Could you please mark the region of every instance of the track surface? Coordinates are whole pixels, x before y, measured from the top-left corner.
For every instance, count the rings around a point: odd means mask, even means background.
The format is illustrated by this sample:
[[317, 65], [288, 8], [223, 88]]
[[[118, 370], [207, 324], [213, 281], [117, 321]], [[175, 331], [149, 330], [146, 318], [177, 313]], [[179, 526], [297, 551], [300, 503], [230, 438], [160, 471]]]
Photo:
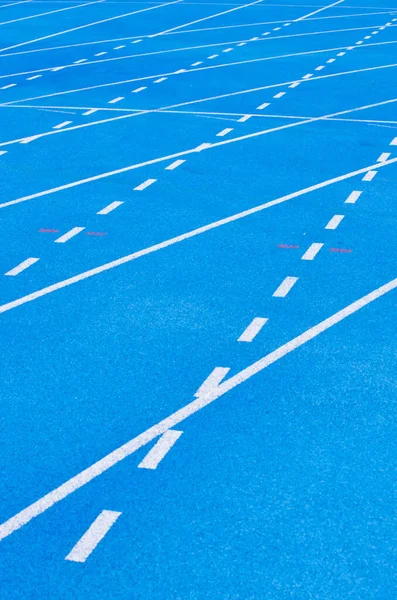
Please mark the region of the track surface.
[[346, 0], [326, 6], [315, 0], [260, 1], [248, 3], [184, 1], [162, 3], [35, 1], [5, 3], [0, 4], [0, 54], [1, 398], [1, 599], [124, 600], [391, 600], [395, 597], [396, 309], [397, 51], [397, 5], [395, 0]]

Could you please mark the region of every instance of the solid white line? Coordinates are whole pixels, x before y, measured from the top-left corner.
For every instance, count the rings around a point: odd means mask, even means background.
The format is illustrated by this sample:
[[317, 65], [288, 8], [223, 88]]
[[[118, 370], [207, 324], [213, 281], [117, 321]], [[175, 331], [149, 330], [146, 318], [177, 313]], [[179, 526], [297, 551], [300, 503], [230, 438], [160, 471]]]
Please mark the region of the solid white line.
[[390, 153], [384, 152], [386, 153], [382, 153], [377, 160], [377, 162], [384, 162], [389, 159], [389, 158], [391, 155], [391, 153]]
[[[148, 88], [146, 87], [148, 86], [144, 86], [137, 88], [131, 91], [131, 93], [138, 93]], [[158, 80], [155, 82], [157, 83], [160, 81]]]
[[114, 104], [124, 99], [126, 97], [117, 97], [108, 102], [110, 104]]
[[271, 295], [274, 297], [286, 297], [289, 292], [298, 280], [298, 277], [293, 277], [287, 276], [278, 287], [274, 293]]
[[157, 179], [147, 179], [147, 180], [140, 184], [134, 188], [134, 191], [141, 191], [145, 189], [157, 181]]
[[39, 258], [28, 258], [15, 267], [9, 271], [5, 273], [5, 275], [10, 276], [15, 276], [17, 275], [32, 265], [39, 261]]
[[377, 173], [377, 171], [370, 171], [365, 174], [365, 175], [362, 179], [362, 181], [372, 181], [376, 175]]
[[74, 227], [66, 233], [55, 240], [53, 241], [56, 243], [64, 243], [85, 229], [85, 227]]
[[0, 156], [5, 154], [9, 151], [0, 151]]
[[240, 336], [237, 341], [242, 342], [251, 342], [256, 336], [263, 327], [268, 320], [268, 318], [264, 318], [256, 317], [245, 330]]
[[215, 367], [208, 377], [205, 380], [198, 389], [194, 395], [196, 397], [200, 397], [205, 395], [215, 389], [225, 377], [230, 370], [230, 368], [220, 367]]
[[270, 103], [266, 102], [262, 104], [257, 107], [257, 110], [262, 110], [267, 107], [270, 106]]
[[343, 219], [345, 215], [334, 215], [330, 220], [325, 227], [325, 229], [331, 230], [335, 230], [341, 222]]
[[113, 451], [25, 508], [0, 525], [0, 540], [7, 537], [44, 512], [135, 452], [190, 416], [196, 413], [233, 389], [295, 350], [376, 300], [397, 288], [397, 278], [381, 286], [342, 309], [268, 354], [235, 375], [204, 396], [199, 397]]
[[304, 260], [313, 260], [318, 253], [320, 251], [324, 244], [322, 243], [312, 243], [311, 245], [302, 256], [301, 259]]
[[166, 167], [165, 166], [165, 170], [173, 170], [180, 166], [181, 165], [186, 161], [182, 159], [175, 161]]
[[[99, 3], [105, 0], [96, 0], [95, 2], [91, 2], [74, 6], [63, 8], [43, 13], [31, 15], [32, 16], [26, 16], [19, 18], [3, 22], [0, 22], [0, 25], [4, 25], [17, 22], [26, 20], [40, 17], [45, 16], [52, 14], [69, 10], [77, 9], [83, 7], [93, 4]], [[18, 4], [20, 3], [15, 3]]]
[[315, 14], [319, 13], [339, 4], [343, 2], [345, 0], [337, 0], [339, 1], [335, 2], [332, 4], [319, 8], [319, 9], [312, 12], [297, 19], [293, 20], [293, 22], [298, 22], [302, 20], [306, 19], [311, 16]]
[[53, 127], [54, 130], [57, 130], [62, 128], [72, 123], [72, 121], [65, 121]]
[[106, 215], [113, 211], [114, 210], [119, 206], [123, 204], [125, 202], [119, 201], [114, 201], [96, 213], [99, 215]]
[[233, 128], [226, 128], [216, 134], [216, 137], [223, 137], [232, 131], [233, 131]]
[[361, 195], [362, 193], [362, 191], [353, 191], [348, 197], [345, 201], [345, 203], [352, 204], [354, 204]]
[[108, 510], [103, 510], [95, 520], [86, 532], [80, 539], [70, 552], [65, 558], [65, 560], [82, 563], [86, 561], [86, 560], [116, 521], [122, 513]]
[[149, 452], [140, 463], [137, 468], [152, 469], [156, 469], [158, 465], [177, 441], [183, 432], [175, 430], [168, 430], [161, 436], [157, 442]]
[[29, 3], [33, 1], [31, 0], [22, 0], [18, 2], [16, 2], [8, 3], [1, 6], [0, 7], [1, 8], [11, 7], [20, 4]]

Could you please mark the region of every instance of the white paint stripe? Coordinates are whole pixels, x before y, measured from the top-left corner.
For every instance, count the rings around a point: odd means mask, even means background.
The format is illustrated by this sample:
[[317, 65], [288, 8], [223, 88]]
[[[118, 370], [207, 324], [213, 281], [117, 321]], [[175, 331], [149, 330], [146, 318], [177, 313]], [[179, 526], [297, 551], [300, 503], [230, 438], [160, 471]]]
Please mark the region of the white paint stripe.
[[201, 63], [202, 65], [202, 61], [198, 61], [194, 63], [190, 66], [192, 66], [195, 67], [200, 65]]
[[52, 73], [53, 72], [57, 72], [66, 68], [66, 65], [62, 66], [55, 67], [50, 69]]
[[245, 122], [250, 119], [252, 115], [246, 115], [242, 116], [239, 120], [238, 118], [238, 122]]
[[257, 110], [262, 110], [267, 107], [270, 106], [270, 103], [266, 102], [262, 104], [257, 107]]
[[114, 210], [124, 203], [125, 202], [119, 201], [114, 201], [96, 213], [99, 215], [106, 215], [113, 211]]
[[384, 162], [389, 159], [389, 158], [391, 155], [391, 153], [390, 153], [384, 152], [386, 153], [382, 153], [377, 160], [377, 162]]
[[183, 432], [175, 430], [168, 430], [161, 436], [157, 442], [141, 462], [138, 466], [138, 468], [151, 469], [156, 469], [158, 465], [177, 441]]
[[98, 112], [99, 109], [91, 109], [83, 113], [83, 116], [87, 116], [95, 113]]
[[397, 137], [395, 137], [390, 143], [391, 146], [397, 146]]
[[117, 97], [108, 102], [110, 104], [114, 104], [124, 99], [126, 97]]
[[85, 227], [74, 227], [66, 233], [55, 240], [53, 241], [56, 243], [64, 243], [85, 229]]
[[57, 130], [62, 128], [72, 123], [72, 121], [65, 121], [53, 127], [54, 130]]
[[334, 58], [332, 58], [326, 61], [328, 65], [329, 64], [330, 64], [336, 61], [336, 59]]
[[325, 68], [324, 65], [321, 65], [317, 67], [316, 66], [315, 71], [320, 71], [324, 69]]
[[361, 195], [362, 193], [362, 191], [356, 191], [356, 190], [352, 192], [351, 193], [345, 201], [345, 203], [352, 204], [354, 204]]
[[329, 5], [325, 6], [324, 6], [312, 12], [297, 19], [293, 20], [293, 22], [298, 22], [305, 19], [309, 18], [309, 17], [319, 13], [339, 4], [343, 2], [345, 0], [339, 0]]
[[118, 50], [127, 47], [124, 45], [121, 45], [114, 47], [114, 50]]
[[218, 137], [223, 137], [232, 131], [233, 131], [233, 128], [226, 128], [215, 135]]
[[72, 64], [80, 64], [85, 62], [88, 60], [85, 58], [81, 59], [78, 60], [73, 62], [75, 63]]
[[157, 181], [157, 179], [147, 179], [147, 180], [140, 184], [134, 188], [134, 191], [141, 191], [145, 189]]
[[1, 8], [12, 7], [19, 4], [29, 3], [33, 1], [31, 0], [22, 0], [18, 2], [16, 2], [8, 3], [1, 6], [0, 7]]
[[27, 81], [29, 81], [37, 79], [42, 77], [42, 75], [38, 74], [40, 75], [37, 75], [27, 78]]
[[214, 55], [208, 56], [208, 59], [212, 59], [217, 57], [220, 55], [216, 54], [212, 54]]
[[133, 44], [139, 43], [143, 41], [142, 39], [138, 39], [131, 42]]
[[233, 48], [229, 47], [230, 48], [227, 48], [222, 51], [223, 53], [227, 53], [233, 51]]
[[0, 540], [4, 539], [56, 504], [120, 462], [176, 425], [182, 422], [234, 388], [248, 380], [282, 358], [342, 321], [362, 308], [397, 288], [397, 278], [374, 290], [291, 340], [249, 366], [221, 384], [209, 393], [194, 400], [118, 448], [65, 482], [4, 522], [0, 527]]
[[97, 53], [93, 56], [98, 57], [99, 57], [107, 54], [108, 53], [104, 51], [102, 52]]
[[313, 260], [318, 253], [320, 251], [324, 244], [322, 243], [312, 243], [310, 246], [302, 256], [301, 259], [304, 260]]
[[165, 170], [173, 170], [180, 166], [181, 165], [186, 161], [182, 159], [175, 161], [166, 167], [165, 166]]
[[114, 511], [103, 510], [95, 520], [86, 532], [65, 558], [65, 560], [82, 563], [85, 562], [96, 547], [113, 525], [122, 513]]
[[237, 341], [242, 342], [251, 342], [256, 336], [263, 327], [268, 320], [268, 318], [264, 318], [256, 317], [245, 330], [240, 336]]
[[334, 215], [330, 220], [325, 227], [325, 229], [331, 230], [335, 230], [344, 218], [345, 215]]
[[309, 73], [302, 77], [303, 80], [306, 80], [312, 77], [312, 75], [313, 74]]
[[289, 292], [298, 280], [298, 277], [293, 277], [287, 276], [278, 287], [274, 293], [271, 295], [274, 297], [286, 297]]
[[161, 78], [154, 80], [156, 81], [152, 82], [156, 84], [164, 81], [168, 78], [166, 77], [161, 77]]
[[362, 181], [372, 181], [376, 175], [377, 173], [377, 171], [373, 170], [375, 171], [370, 171], [366, 173], [362, 179]]
[[336, 55], [339, 57], [341, 57], [345, 55], [347, 53], [345, 52], [340, 52]]
[[17, 275], [32, 265], [39, 261], [39, 258], [28, 258], [12, 269], [5, 273], [5, 275], [10, 276], [15, 276]]
[[295, 82], [288, 87], [292, 89], [293, 89], [299, 86], [300, 84], [300, 82], [298, 81], [296, 82]]
[[280, 92], [275, 95], [273, 97], [278, 99], [279, 98], [280, 98], [286, 94], [286, 92]]
[[220, 383], [225, 377], [230, 370], [230, 368], [219, 367], [215, 367], [214, 369], [201, 385], [196, 392], [194, 396], [198, 398], [207, 394], [214, 390]]
[[[21, 21], [37, 18], [44, 16], [61, 12], [68, 10], [72, 10], [99, 3], [104, 2], [104, 0], [96, 0], [96, 1], [69, 7], [59, 9], [43, 13], [31, 15], [32, 16], [26, 16], [0, 23], [0, 25], [4, 25]], [[17, 2], [16, 5], [21, 3]]]
[[17, 85], [16, 83], [13, 83], [6, 85], [0, 88], [1, 90], [5, 90], [16, 86]]
[[[131, 91], [133, 92], [130, 93], [138, 93], [148, 88], [146, 87], [148, 86], [143, 86], [138, 88], [137, 88]], [[158, 79], [157, 82], [158, 84]]]
[[5, 154], [9, 151], [0, 151], [0, 156]]

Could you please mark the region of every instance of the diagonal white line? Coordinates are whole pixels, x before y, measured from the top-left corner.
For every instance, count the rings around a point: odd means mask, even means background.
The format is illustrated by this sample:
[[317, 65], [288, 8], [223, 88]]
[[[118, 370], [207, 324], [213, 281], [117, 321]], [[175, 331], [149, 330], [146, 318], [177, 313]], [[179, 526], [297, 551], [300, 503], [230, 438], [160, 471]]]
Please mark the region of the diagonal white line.
[[329, 5], [323, 7], [319, 9], [305, 15], [299, 18], [294, 20], [293, 22], [298, 22], [302, 20], [306, 19], [311, 16], [319, 13], [332, 7], [344, 2], [344, 0], [339, 0]]
[[43, 13], [36, 14], [15, 19], [3, 22], [0, 22], [0, 25], [4, 25], [21, 21], [37, 18], [48, 15], [65, 11], [72, 10], [103, 2], [106, 0], [95, 0], [95, 1], [68, 7], [55, 10]]

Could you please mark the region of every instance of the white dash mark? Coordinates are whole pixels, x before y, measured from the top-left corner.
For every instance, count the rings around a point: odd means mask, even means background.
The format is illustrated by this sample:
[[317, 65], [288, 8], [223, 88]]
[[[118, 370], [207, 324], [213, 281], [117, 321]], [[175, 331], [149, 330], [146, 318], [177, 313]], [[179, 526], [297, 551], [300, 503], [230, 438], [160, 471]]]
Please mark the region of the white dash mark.
[[277, 99], [282, 97], [287, 93], [285, 92], [280, 92], [273, 97], [273, 98], [277, 98]]
[[344, 218], [344, 215], [334, 215], [330, 220], [325, 227], [325, 229], [330, 230], [335, 230]]
[[286, 23], [282, 26], [286, 27], [291, 25], [291, 23], [289, 22], [287, 23]]
[[270, 31], [266, 31], [268, 32], [265, 32], [261, 35], [265, 36], [270, 35]]
[[390, 143], [391, 146], [397, 146], [397, 137], [395, 137]]
[[39, 258], [28, 258], [15, 267], [9, 271], [5, 273], [5, 275], [10, 276], [15, 276], [17, 275], [38, 261], [39, 261]]
[[124, 45], [120, 45], [116, 47], [114, 47], [114, 50], [118, 50], [127, 47]]
[[137, 93], [142, 91], [148, 88], [146, 87], [148, 86], [144, 86], [137, 88], [130, 93]]
[[185, 73], [186, 71], [186, 69], [180, 69], [176, 71], [175, 70], [174, 74], [178, 74]]
[[374, 170], [372, 171], [368, 171], [362, 179], [362, 181], [372, 181], [376, 175], [377, 173], [378, 172]]
[[339, 57], [341, 57], [345, 55], [347, 53], [345, 52], [341, 52], [336, 55]]
[[253, 116], [251, 115], [246, 115], [242, 116], [239, 120], [238, 118], [238, 122], [246, 122], [248, 120]]
[[212, 391], [217, 387], [227, 374], [231, 368], [216, 367], [205, 380], [202, 384], [198, 389], [194, 395], [197, 398], [206, 394]]
[[270, 106], [270, 103], [266, 102], [262, 104], [257, 107], [257, 110], [262, 110], [267, 107]]
[[215, 54], [208, 56], [208, 59], [213, 59], [219, 56], [218, 54]]
[[51, 69], [52, 72], [56, 72], [62, 70], [66, 68], [65, 66], [57, 66], [59, 67], [55, 67]]
[[39, 139], [40, 135], [34, 135], [36, 136], [32, 136], [22, 139], [20, 142], [20, 144], [27, 144], [37, 139]]
[[185, 162], [187, 161], [183, 160], [176, 160], [165, 168], [165, 170], [173, 170], [175, 169]]
[[65, 560], [82, 563], [85, 562], [96, 547], [113, 525], [122, 513], [114, 511], [103, 510], [65, 558]]
[[318, 253], [320, 251], [324, 244], [322, 243], [312, 243], [310, 246], [302, 256], [301, 259], [304, 260], [313, 260]]
[[145, 189], [157, 181], [157, 179], [147, 179], [147, 180], [140, 184], [134, 188], [134, 191], [141, 191]]
[[360, 45], [364, 43], [363, 42], [361, 39], [360, 41], [356, 42], [356, 45]]
[[298, 82], [295, 82], [289, 86], [287, 86], [291, 89], [293, 89], [299, 86], [300, 84], [299, 80]]
[[16, 86], [17, 85], [16, 83], [13, 83], [6, 85], [0, 88], [1, 90], [5, 90]]
[[223, 137], [232, 131], [233, 131], [233, 128], [226, 128], [215, 135], [218, 137]]
[[69, 231], [55, 240], [54, 239], [54, 243], [64, 243], [85, 229], [85, 227], [74, 227]]
[[157, 442], [141, 462], [138, 466], [138, 468], [151, 469], [156, 469], [158, 465], [161, 461], [166, 455], [182, 434], [182, 431], [172, 430], [168, 430], [161, 436]]
[[388, 160], [391, 155], [391, 153], [382, 153], [377, 160], [377, 162], [384, 162]]
[[309, 73], [307, 74], [301, 78], [305, 80], [311, 78], [313, 74], [311, 73]]
[[113, 104], [118, 102], [124, 99], [126, 97], [117, 97], [108, 102], [109, 104]]
[[65, 121], [53, 127], [53, 129], [60, 129], [72, 123], [72, 121]]
[[0, 152], [0, 156], [5, 154], [9, 151], [3, 150], [1, 150]]
[[91, 109], [83, 113], [83, 116], [87, 116], [93, 114], [99, 110], [100, 109]]
[[75, 60], [73, 64], [80, 64], [85, 62], [88, 60], [85, 58], [83, 59], [81, 59], [76, 61]]
[[201, 151], [209, 148], [213, 145], [209, 143], [202, 143], [202, 144], [197, 147], [196, 147], [195, 151], [197, 152], [201, 152]]
[[373, 31], [371, 35], [376, 35], [380, 32], [377, 31], [374, 31], [374, 33]]
[[124, 203], [121, 201], [114, 201], [96, 213], [99, 215], [106, 215], [108, 214]]
[[369, 36], [365, 36], [364, 39], [366, 40], [371, 39], [371, 36], [367, 35]]
[[316, 71], [320, 71], [324, 69], [325, 68], [324, 65], [321, 65], [315, 68]]
[[330, 64], [336, 61], [336, 59], [334, 58], [332, 58], [326, 61], [328, 65], [329, 64]]
[[253, 37], [252, 39], [251, 37], [249, 41], [256, 41], [260, 38], [258, 37]]
[[286, 277], [273, 294], [273, 297], [285, 297], [289, 292], [298, 280], [298, 277], [293, 277], [287, 276], [289, 277]]
[[233, 50], [233, 48], [227, 48], [222, 51], [223, 53], [227, 53]]
[[277, 31], [281, 30], [281, 27], [277, 27], [273, 29], [273, 31]]
[[198, 61], [194, 63], [190, 66], [192, 66], [195, 67], [200, 65], [201, 63], [202, 65], [202, 61]]
[[153, 82], [153, 83], [157, 84], [162, 82], [168, 79], [166, 78], [168, 77], [162, 77], [158, 79]]
[[354, 49], [354, 46], [349, 46], [351, 47], [347, 47], [347, 51], [348, 50], [350, 51]]
[[101, 52], [99, 53], [98, 53], [93, 56], [98, 57], [108, 54], [106, 53], [108, 52]]
[[136, 40], [130, 43], [135, 44], [143, 41], [142, 40], [142, 39], [137, 39], [139, 40]]
[[362, 194], [362, 191], [353, 191], [348, 197], [345, 201], [345, 203], [352, 204], [354, 204]]
[[245, 330], [238, 339], [237, 341], [244, 342], [251, 342], [256, 336], [263, 327], [268, 320], [268, 318], [264, 318], [256, 317]]
[[246, 42], [242, 42], [236, 45], [239, 47], [247, 45], [246, 44]]
[[34, 75], [36, 76], [32, 76], [28, 78], [27, 77], [27, 81], [31, 81], [42, 77], [42, 75]]

